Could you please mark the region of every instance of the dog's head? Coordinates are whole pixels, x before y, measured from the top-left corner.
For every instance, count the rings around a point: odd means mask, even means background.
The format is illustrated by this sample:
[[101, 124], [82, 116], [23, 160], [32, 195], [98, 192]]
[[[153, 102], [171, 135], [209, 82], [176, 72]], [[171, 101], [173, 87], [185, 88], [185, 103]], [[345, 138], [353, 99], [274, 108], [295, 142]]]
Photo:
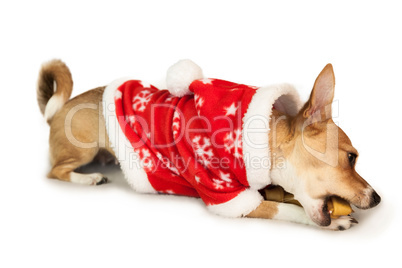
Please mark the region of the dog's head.
[[355, 170], [355, 165], [358, 157], [358, 153], [345, 133], [336, 125], [332, 119], [331, 105], [333, 101], [335, 81], [332, 65], [328, 64], [317, 77], [309, 99], [300, 111], [297, 116], [283, 120], [277, 119], [274, 130], [272, 134], [274, 142], [272, 147], [274, 155], [285, 159], [285, 164], [280, 168], [273, 167], [271, 175], [274, 184], [280, 185], [294, 194], [296, 199], [302, 204], [310, 218], [320, 226], [327, 226], [332, 222], [326, 205], [328, 198], [332, 196], [339, 196], [358, 208], [367, 209], [376, 206], [380, 201], [380, 197], [373, 189]]

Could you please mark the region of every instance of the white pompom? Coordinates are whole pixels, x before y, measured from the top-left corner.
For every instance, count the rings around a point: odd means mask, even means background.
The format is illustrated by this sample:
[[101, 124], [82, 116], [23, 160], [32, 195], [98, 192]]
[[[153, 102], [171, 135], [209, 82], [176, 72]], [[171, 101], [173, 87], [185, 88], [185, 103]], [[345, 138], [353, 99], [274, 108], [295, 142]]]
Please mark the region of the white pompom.
[[170, 67], [167, 72], [167, 76], [166, 80], [167, 88], [171, 94], [175, 96], [180, 97], [191, 94], [189, 87], [191, 83], [195, 80], [202, 79], [203, 77], [202, 69], [196, 64], [192, 60], [184, 59], [186, 60], [181, 60], [175, 64]]

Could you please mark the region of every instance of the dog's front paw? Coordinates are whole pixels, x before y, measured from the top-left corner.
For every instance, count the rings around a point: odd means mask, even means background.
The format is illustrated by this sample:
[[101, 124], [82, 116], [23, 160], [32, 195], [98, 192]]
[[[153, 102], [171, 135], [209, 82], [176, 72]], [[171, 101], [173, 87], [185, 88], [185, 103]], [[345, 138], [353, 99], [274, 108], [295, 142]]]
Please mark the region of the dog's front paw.
[[331, 223], [329, 226], [323, 227], [325, 229], [337, 231], [341, 231], [345, 230], [350, 229], [353, 225], [358, 223], [357, 220], [352, 217], [353, 216], [347, 215], [349, 216], [342, 216], [336, 219], [331, 219]]

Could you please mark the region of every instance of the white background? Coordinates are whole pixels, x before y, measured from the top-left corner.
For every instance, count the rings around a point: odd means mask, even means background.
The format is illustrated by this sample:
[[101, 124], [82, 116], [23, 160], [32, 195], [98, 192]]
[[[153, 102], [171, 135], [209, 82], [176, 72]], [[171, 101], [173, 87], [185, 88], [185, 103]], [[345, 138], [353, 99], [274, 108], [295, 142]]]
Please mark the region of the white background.
[[[370, 267], [392, 263], [394, 267], [400, 265], [401, 216], [399, 192], [401, 188], [401, 142], [400, 131], [402, 56], [401, 26], [402, 22], [400, 3], [385, 1], [378, 2], [364, 1], [281, 1], [278, 5], [265, 1], [42, 1], [2, 1], [0, 8], [1, 145], [2, 154], [0, 196], [0, 267], [234, 267], [276, 267], [292, 267], [304, 265], [311, 267]], [[126, 75], [150, 81], [161, 81], [170, 65], [183, 58], [190, 58], [199, 64], [208, 76], [259, 86], [280, 82], [289, 82], [295, 85], [306, 100], [316, 76], [328, 62], [333, 63], [336, 77], [337, 121], [349, 136], [360, 153], [357, 169], [373, 186], [383, 198], [381, 205], [374, 209], [355, 213], [359, 224], [346, 232], [332, 232], [285, 222], [245, 219], [225, 219], [208, 213], [200, 200], [182, 197], [146, 195], [137, 194], [125, 183], [118, 168], [102, 169], [113, 182], [97, 187], [87, 187], [46, 179], [50, 166], [48, 162], [48, 128], [38, 109], [35, 90], [38, 71], [42, 62], [56, 57], [64, 60], [70, 67], [75, 82], [73, 96]]]

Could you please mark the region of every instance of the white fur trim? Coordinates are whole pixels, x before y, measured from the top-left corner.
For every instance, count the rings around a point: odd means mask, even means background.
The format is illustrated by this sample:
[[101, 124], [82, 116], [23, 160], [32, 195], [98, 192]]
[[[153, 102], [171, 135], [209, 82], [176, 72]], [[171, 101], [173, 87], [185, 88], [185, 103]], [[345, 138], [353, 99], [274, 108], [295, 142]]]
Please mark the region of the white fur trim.
[[190, 84], [195, 80], [202, 79], [203, 77], [202, 69], [196, 64], [190, 60], [187, 59], [179, 61], [168, 69], [167, 74], [166, 81], [167, 87], [170, 93], [175, 96], [180, 97], [191, 94], [191, 92], [189, 89]]
[[215, 214], [227, 217], [240, 217], [245, 216], [254, 210], [259, 206], [263, 199], [262, 195], [256, 190], [246, 189], [237, 196], [227, 202], [221, 204], [215, 205], [209, 205], [208, 210]]
[[46, 120], [47, 121], [51, 120], [56, 113], [62, 108], [65, 102], [64, 98], [62, 96], [58, 94], [54, 94], [49, 100], [45, 108], [44, 117]]
[[114, 81], [106, 87], [103, 96], [103, 113], [108, 136], [110, 141], [110, 145], [113, 149], [126, 179], [130, 186], [136, 191], [143, 193], [157, 193], [150, 183], [146, 173], [142, 167], [139, 155], [134, 150], [131, 144], [127, 139], [120, 126], [115, 113], [115, 101], [114, 99], [117, 88], [125, 82], [132, 79], [125, 78]]
[[270, 162], [269, 140], [268, 136], [270, 131], [269, 126], [273, 106], [275, 103], [275, 108], [289, 115], [296, 115], [301, 107], [301, 102], [299, 96], [293, 86], [286, 84], [281, 84], [258, 88], [250, 103], [247, 111], [243, 119], [242, 139], [243, 147], [243, 155], [245, 162], [247, 177], [249, 184], [252, 189], [260, 189], [271, 183], [269, 170], [272, 166], [266, 164]]

